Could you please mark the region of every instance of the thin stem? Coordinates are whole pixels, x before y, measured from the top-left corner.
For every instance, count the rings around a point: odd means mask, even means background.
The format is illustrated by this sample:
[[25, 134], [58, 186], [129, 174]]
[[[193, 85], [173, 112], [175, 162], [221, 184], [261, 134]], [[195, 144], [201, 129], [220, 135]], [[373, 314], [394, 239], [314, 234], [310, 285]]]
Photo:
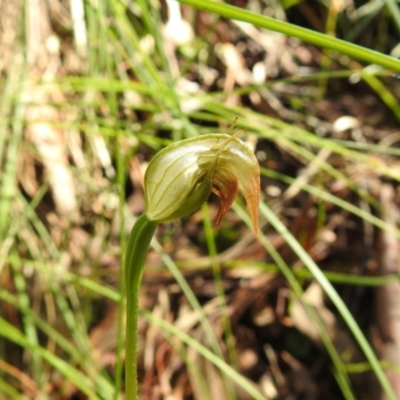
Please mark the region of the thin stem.
[[139, 302], [139, 291], [145, 262], [149, 245], [155, 230], [157, 226], [156, 222], [150, 221], [143, 213], [137, 220], [131, 231], [126, 253], [125, 266], [125, 274], [127, 301], [126, 340], [125, 370], [126, 392], [126, 400], [136, 400], [138, 392], [137, 369], [137, 348], [138, 326]]

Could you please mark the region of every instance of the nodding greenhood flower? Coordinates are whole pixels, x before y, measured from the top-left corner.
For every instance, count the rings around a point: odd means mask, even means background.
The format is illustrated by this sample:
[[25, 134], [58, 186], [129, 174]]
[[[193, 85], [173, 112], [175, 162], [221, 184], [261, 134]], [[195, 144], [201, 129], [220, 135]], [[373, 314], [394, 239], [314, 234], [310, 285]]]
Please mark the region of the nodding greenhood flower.
[[248, 146], [234, 135], [220, 134], [209, 134], [183, 140], [167, 147], [156, 154], [149, 164], [145, 176], [145, 192], [146, 208], [145, 213], [148, 219], [157, 222], [167, 222], [183, 217], [197, 210], [207, 199], [211, 192], [215, 193], [220, 199], [220, 205], [216, 218], [215, 225], [219, 224], [222, 218], [234, 201], [238, 188], [242, 191], [247, 203], [255, 232], [258, 228], [258, 211], [260, 184], [259, 166], [256, 157]]

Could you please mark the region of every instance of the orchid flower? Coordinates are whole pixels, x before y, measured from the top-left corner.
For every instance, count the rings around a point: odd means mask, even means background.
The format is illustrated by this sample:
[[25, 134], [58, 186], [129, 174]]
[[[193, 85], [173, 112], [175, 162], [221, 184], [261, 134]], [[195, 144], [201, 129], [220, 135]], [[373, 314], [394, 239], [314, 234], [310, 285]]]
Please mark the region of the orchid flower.
[[258, 225], [258, 212], [260, 177], [259, 166], [256, 157], [248, 146], [234, 135], [220, 134], [210, 134], [187, 139], [171, 145], [159, 152], [151, 161], [147, 169], [145, 177], [145, 188], [146, 208], [145, 213], [150, 220], [158, 222], [166, 222], [183, 217], [197, 210], [207, 199], [211, 192], [220, 197], [220, 205], [215, 224], [217, 226], [234, 201], [239, 187], [243, 193], [249, 209], [254, 229], [257, 233]]
[[137, 400], [137, 338], [139, 289], [148, 247], [158, 223], [166, 222], [181, 218], [199, 209], [213, 191], [221, 200], [215, 222], [217, 226], [232, 204], [239, 189], [243, 194], [247, 203], [255, 232], [258, 230], [258, 211], [260, 179], [259, 166], [256, 158], [250, 148], [236, 136], [239, 132], [234, 135], [222, 134], [210, 134], [182, 140], [167, 147], [155, 155], [148, 165], [145, 176], [145, 197], [146, 205], [144, 214], [138, 218], [131, 232], [125, 258], [125, 273], [127, 300], [126, 341], [126, 366], [125, 370], [126, 384], [126, 400]]

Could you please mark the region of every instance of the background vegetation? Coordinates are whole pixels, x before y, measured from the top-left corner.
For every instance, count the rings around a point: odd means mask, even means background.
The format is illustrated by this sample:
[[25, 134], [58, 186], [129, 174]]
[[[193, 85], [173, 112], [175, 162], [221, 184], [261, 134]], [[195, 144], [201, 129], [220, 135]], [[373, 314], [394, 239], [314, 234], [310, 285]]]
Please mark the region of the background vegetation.
[[123, 397], [124, 289], [120, 267], [128, 233], [136, 217], [144, 210], [142, 176], [150, 157], [167, 144], [194, 135], [225, 131], [238, 117], [236, 128], [249, 128], [241, 137], [255, 150], [262, 172], [261, 231], [257, 239], [253, 233], [241, 198], [216, 230], [212, 224], [218, 206], [216, 197], [195, 214], [179, 222], [159, 226], [148, 257], [141, 296], [140, 361], [141, 399], [357, 399], [400, 398], [399, 377], [400, 355], [399, 304], [399, 131], [399, 51], [400, 13], [396, 1], [328, 1], [253, 0], [229, 2], [237, 8], [210, 1], [128, 1], [106, 0], [80, 1], [0, 0], [0, 393], [0, 399], [115, 399]]

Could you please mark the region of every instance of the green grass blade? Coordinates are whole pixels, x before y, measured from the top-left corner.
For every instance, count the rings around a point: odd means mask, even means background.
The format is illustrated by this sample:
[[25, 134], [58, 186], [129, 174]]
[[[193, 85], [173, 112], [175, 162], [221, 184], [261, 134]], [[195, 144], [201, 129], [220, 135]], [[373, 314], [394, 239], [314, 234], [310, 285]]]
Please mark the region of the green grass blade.
[[[333, 344], [325, 327], [313, 307], [304, 302], [302, 298], [304, 292], [298, 279], [298, 278], [292, 270], [286, 263], [272, 244], [262, 232], [259, 232], [258, 237], [267, 251], [276, 263], [279, 270], [286, 278], [295, 295], [299, 300], [317, 329], [321, 339], [327, 351], [331, 358], [334, 368], [334, 372], [342, 392], [346, 399], [351, 400], [355, 399], [347, 373], [346, 368]], [[234, 210], [246, 223], [250, 228], [251, 224], [249, 216], [240, 208], [234, 203]]]
[[268, 29], [291, 36], [320, 47], [338, 51], [349, 56], [372, 64], [376, 64], [400, 73], [400, 61], [392, 57], [330, 36], [281, 21], [240, 8], [226, 4], [203, 0], [177, 0], [183, 4], [187, 4], [196, 8], [214, 13], [226, 18], [235, 19], [249, 23], [260, 28]]
[[230, 377], [233, 381], [250, 395], [253, 400], [267, 400], [267, 398], [247, 379], [230, 366], [223, 360], [217, 356], [211, 351], [181, 330], [166, 321], [147, 311], [142, 311], [145, 318], [151, 323], [159, 327], [164, 332], [167, 339], [172, 336], [174, 339], [178, 339], [185, 343], [215, 365], [225, 374]]
[[262, 203], [260, 209], [262, 214], [283, 238], [286, 242], [303, 262], [307, 267], [324, 290], [327, 295], [331, 300], [346, 323], [370, 364], [388, 399], [396, 400], [396, 397], [390, 385], [382, 367], [373, 350], [361, 330], [343, 301], [321, 270], [288, 230], [286, 227], [278, 218], [267, 205]]
[[100, 400], [100, 397], [96, 394], [94, 386], [92, 381], [78, 370], [51, 352], [39, 346], [32, 346], [29, 342], [24, 334], [0, 316], [0, 336], [1, 336], [23, 347], [34, 351], [55, 368], [85, 394], [90, 398], [94, 400]]
[[281, 21], [240, 8], [226, 4], [203, 0], [178, 0], [180, 3], [189, 5], [199, 9], [215, 13], [225, 18], [234, 19], [246, 22], [258, 27], [279, 32], [286, 35], [291, 36], [320, 47], [334, 50], [352, 57], [369, 63], [376, 64], [394, 71], [400, 72], [400, 61], [392, 57], [324, 34]]

